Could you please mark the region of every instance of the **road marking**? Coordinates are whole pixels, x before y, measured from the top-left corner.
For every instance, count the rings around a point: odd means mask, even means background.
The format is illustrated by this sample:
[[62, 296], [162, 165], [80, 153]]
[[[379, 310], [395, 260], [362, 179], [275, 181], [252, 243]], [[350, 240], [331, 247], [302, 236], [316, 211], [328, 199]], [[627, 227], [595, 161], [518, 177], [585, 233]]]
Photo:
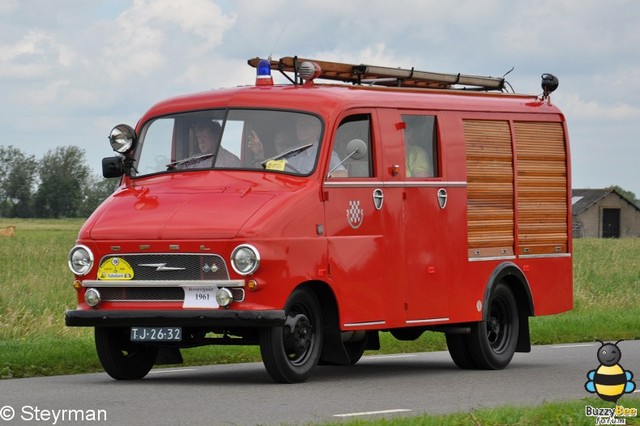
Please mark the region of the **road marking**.
[[404, 358], [408, 358], [415, 357], [418, 355], [414, 354], [401, 354], [397, 355], [386, 355], [368, 356], [363, 358], [363, 360], [370, 360], [383, 359]]
[[182, 368], [180, 369], [167, 369], [153, 370], [148, 373], [151, 374], [158, 374], [171, 373], [178, 372], [193, 371], [197, 370], [194, 368]]
[[591, 347], [595, 345], [593, 344], [572, 344], [568, 345], [554, 345], [551, 347], [559, 349], [567, 348], [586, 347]]
[[394, 413], [409, 412], [413, 410], [408, 409], [390, 409], [388, 410], [371, 411], [365, 412], [359, 412], [340, 414], [336, 414], [332, 416], [335, 417], [344, 417], [365, 416], [369, 415], [388, 414]]

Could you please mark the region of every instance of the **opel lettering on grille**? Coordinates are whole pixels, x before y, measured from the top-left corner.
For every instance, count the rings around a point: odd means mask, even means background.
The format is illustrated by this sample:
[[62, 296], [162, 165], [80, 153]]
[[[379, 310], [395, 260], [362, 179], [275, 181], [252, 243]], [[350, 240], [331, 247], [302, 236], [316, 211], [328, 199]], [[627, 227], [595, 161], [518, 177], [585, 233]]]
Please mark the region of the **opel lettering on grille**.
[[164, 263], [147, 263], [145, 264], [140, 264], [137, 266], [144, 267], [149, 267], [156, 268], [156, 271], [171, 271], [184, 270], [187, 268], [181, 267], [177, 267], [165, 266], [168, 264]]

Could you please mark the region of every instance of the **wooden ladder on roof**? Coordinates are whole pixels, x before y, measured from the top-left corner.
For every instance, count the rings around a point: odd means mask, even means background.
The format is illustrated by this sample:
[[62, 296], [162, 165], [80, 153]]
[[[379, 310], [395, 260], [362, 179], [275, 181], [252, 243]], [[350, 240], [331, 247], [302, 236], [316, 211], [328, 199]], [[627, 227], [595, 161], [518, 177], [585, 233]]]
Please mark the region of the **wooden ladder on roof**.
[[[316, 60], [294, 57], [283, 57], [278, 60], [269, 60], [271, 69], [280, 71], [295, 84], [299, 84], [297, 80], [299, 65], [305, 62], [311, 62], [317, 64], [321, 68], [319, 78], [361, 85], [370, 85], [394, 87], [430, 88], [447, 89], [455, 88], [460, 89], [485, 91], [492, 90], [498, 90], [502, 91], [505, 87], [505, 79], [500, 77], [489, 77], [459, 74], [451, 74], [419, 71], [412, 68], [408, 69], [386, 67], [361, 64], [351, 64]], [[253, 67], [257, 67], [261, 59], [257, 58], [248, 59], [248, 64]], [[288, 76], [284, 72], [294, 72], [294, 81]]]

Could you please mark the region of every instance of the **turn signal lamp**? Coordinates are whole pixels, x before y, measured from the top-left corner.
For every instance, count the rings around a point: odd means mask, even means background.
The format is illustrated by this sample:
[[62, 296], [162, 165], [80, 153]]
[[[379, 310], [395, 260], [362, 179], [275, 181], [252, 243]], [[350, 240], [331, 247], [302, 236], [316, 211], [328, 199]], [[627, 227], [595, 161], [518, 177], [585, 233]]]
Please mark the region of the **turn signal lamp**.
[[256, 71], [256, 86], [273, 86], [273, 80], [271, 74], [271, 68], [270, 61], [266, 59], [261, 59], [258, 64]]
[[258, 288], [258, 282], [255, 280], [249, 280], [248, 282], [247, 280], [247, 285], [248, 289], [252, 291], [256, 291]]

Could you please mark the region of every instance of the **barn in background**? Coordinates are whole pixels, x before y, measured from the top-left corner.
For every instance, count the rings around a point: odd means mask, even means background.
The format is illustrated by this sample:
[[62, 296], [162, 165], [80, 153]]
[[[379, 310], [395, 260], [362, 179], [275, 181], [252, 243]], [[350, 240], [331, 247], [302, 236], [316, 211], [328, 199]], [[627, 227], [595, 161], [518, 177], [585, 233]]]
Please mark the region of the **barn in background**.
[[620, 194], [615, 188], [607, 189], [576, 189], [572, 190], [573, 237], [612, 238], [640, 237], [640, 208]]

